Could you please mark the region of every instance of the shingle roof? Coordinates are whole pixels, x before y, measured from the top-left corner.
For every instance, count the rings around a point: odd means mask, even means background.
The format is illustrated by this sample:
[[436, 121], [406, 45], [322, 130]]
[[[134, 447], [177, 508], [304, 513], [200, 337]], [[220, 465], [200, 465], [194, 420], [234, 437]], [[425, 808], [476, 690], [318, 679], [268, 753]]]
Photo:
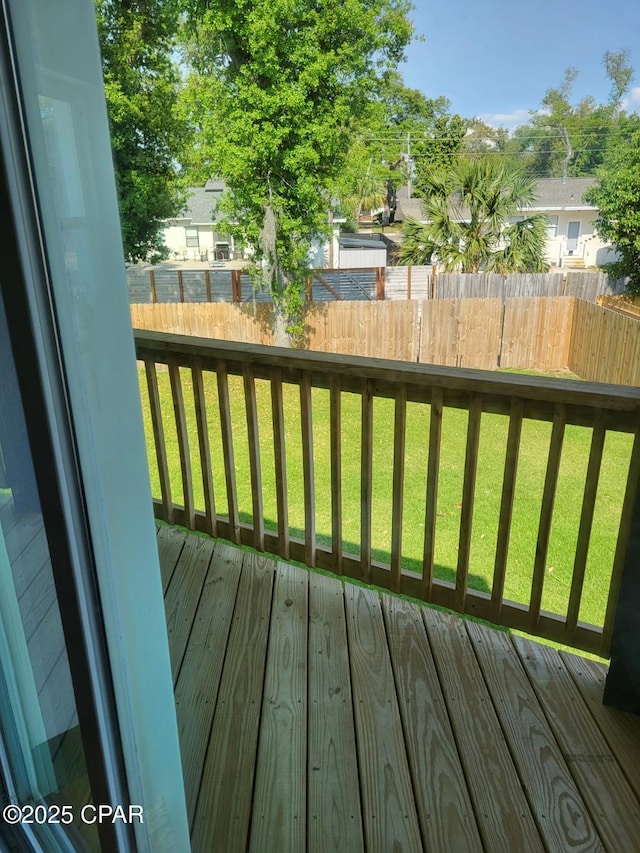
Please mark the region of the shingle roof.
[[[560, 178], [546, 178], [536, 181], [536, 200], [533, 206], [523, 210], [537, 210], [578, 209], [595, 210], [596, 208], [583, 201], [583, 194], [596, 183], [596, 178], [568, 178], [564, 181]], [[410, 218], [420, 221], [424, 220], [420, 198], [402, 198], [398, 196], [395, 220], [400, 221]]]
[[423, 218], [422, 209], [422, 203], [420, 198], [405, 198], [397, 197], [397, 205], [395, 213], [395, 221], [402, 221], [408, 218], [413, 219], [420, 220]]
[[208, 225], [214, 221], [214, 212], [225, 188], [224, 182], [218, 179], [208, 180], [204, 187], [192, 187], [188, 189], [188, 198], [184, 209], [177, 218], [190, 220], [193, 225]]
[[596, 179], [591, 177], [585, 178], [569, 178], [565, 180], [558, 178], [551, 178], [539, 179], [536, 183], [536, 201], [534, 205], [534, 209], [567, 208], [579, 207], [589, 209], [594, 209], [592, 205], [588, 205], [583, 199], [584, 193], [596, 183]]

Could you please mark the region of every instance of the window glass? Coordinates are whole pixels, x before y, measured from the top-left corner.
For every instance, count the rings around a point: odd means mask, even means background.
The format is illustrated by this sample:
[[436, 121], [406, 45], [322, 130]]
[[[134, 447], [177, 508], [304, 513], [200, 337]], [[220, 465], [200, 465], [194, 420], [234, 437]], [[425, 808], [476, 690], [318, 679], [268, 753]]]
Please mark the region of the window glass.
[[[59, 824], [60, 831], [80, 832], [91, 845], [97, 844], [96, 826], [81, 821], [82, 808], [92, 801], [58, 600], [19, 389], [9, 338], [4, 306], [0, 298], [0, 456], [2, 460], [0, 467], [0, 692], [8, 701], [0, 702], [0, 729], [11, 776], [4, 799], [19, 807], [43, 803], [52, 808], [67, 806], [75, 818], [71, 824]], [[0, 821], [0, 835], [7, 825]]]

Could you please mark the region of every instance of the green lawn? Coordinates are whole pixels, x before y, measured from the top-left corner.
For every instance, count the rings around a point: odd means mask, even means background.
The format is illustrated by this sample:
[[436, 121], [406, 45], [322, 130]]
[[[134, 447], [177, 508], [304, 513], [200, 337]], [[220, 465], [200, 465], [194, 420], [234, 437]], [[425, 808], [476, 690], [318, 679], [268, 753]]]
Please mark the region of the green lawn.
[[[566, 613], [590, 442], [591, 430], [567, 426], [555, 506], [542, 605], [543, 609], [562, 614]], [[527, 603], [529, 596], [539, 514], [551, 428], [551, 424], [526, 420], [523, 426], [505, 594], [506, 599]], [[581, 621], [602, 625], [631, 445], [629, 435], [607, 434], [580, 617]], [[489, 592], [494, 559], [508, 423], [507, 416], [483, 414], [482, 421], [472, 538], [470, 586]], [[458, 542], [467, 418], [467, 412], [445, 408], [443, 420], [436, 542], [436, 575], [454, 581]], [[420, 572], [423, 544], [429, 416], [429, 406], [409, 403], [407, 414], [403, 540], [403, 567]], [[394, 402], [390, 400], [374, 399], [374, 449], [373, 544], [375, 559], [389, 562], [391, 528]], [[360, 531], [360, 397], [345, 392], [342, 396], [342, 444], [343, 532], [346, 550], [357, 553]], [[313, 390], [313, 426], [316, 485], [316, 528], [319, 542], [330, 544], [329, 391]], [[290, 528], [293, 536], [301, 536], [304, 520], [299, 403], [298, 387], [286, 386], [284, 396]], [[244, 398], [241, 378], [229, 377], [239, 506], [242, 520], [250, 520], [252, 511]], [[276, 530], [276, 502], [270, 392], [267, 382], [257, 381], [265, 525]], [[215, 377], [205, 375], [217, 513], [227, 512]], [[167, 372], [158, 373], [174, 502], [182, 503], [178, 449]], [[190, 373], [181, 371], [190, 435], [196, 508], [204, 509]], [[153, 496], [160, 497], [148, 406], [143, 406], [148, 443]]]

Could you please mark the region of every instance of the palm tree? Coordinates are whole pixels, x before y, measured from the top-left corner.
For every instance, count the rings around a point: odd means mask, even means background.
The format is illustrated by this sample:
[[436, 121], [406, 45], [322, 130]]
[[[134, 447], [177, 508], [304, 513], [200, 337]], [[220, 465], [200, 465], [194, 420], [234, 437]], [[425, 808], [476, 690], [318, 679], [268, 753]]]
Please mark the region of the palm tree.
[[406, 265], [437, 262], [445, 271], [477, 272], [481, 269], [490, 272], [543, 272], [548, 268], [544, 258], [546, 235], [546, 216], [537, 212], [514, 221], [519, 211], [533, 204], [535, 197], [535, 181], [525, 176], [518, 165], [491, 155], [478, 159], [460, 157], [453, 166], [434, 170], [423, 184], [425, 191], [423, 209], [426, 225], [411, 219], [405, 223], [403, 241], [397, 255], [399, 262]]

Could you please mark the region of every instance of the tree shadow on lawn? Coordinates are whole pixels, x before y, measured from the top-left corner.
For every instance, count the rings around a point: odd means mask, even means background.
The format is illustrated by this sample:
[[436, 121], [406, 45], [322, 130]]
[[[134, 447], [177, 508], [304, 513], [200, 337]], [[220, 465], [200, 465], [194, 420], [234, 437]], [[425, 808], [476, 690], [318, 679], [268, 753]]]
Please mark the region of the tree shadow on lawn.
[[[456, 568], [439, 564], [434, 564], [434, 577], [455, 586], [456, 578]], [[491, 589], [484, 577], [469, 572], [467, 587], [490, 595]], [[404, 556], [402, 560], [402, 571], [418, 577], [422, 577], [422, 561]], [[390, 570], [391, 553], [387, 550], [373, 548], [372, 553], [372, 560]], [[343, 539], [343, 554], [360, 557], [360, 545]], [[305, 529], [289, 526], [289, 537], [304, 544]], [[316, 535], [316, 545], [323, 546], [330, 549], [332, 544], [331, 536], [321, 533]], [[242, 524], [253, 527], [253, 515], [241, 511], [238, 518]], [[263, 518], [265, 530], [271, 533], [277, 533], [277, 524], [273, 519]]]

